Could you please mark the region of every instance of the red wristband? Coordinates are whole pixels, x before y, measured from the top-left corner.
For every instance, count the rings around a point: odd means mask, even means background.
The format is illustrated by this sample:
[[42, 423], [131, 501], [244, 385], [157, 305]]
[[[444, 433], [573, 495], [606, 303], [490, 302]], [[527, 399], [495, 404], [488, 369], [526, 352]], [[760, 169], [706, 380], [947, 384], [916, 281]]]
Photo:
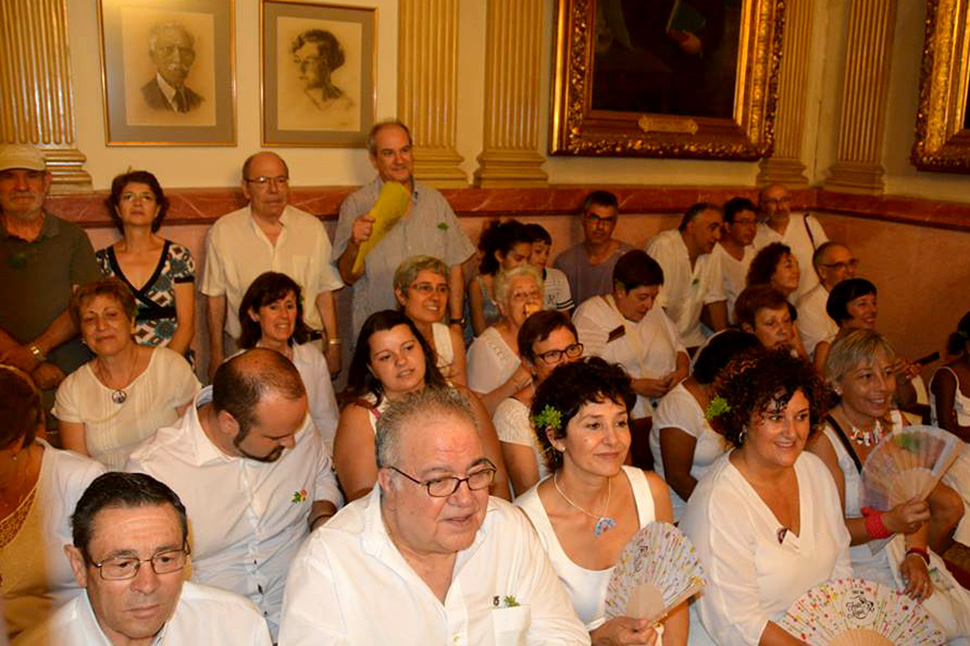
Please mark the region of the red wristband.
[[888, 538], [894, 534], [884, 524], [882, 518], [883, 512], [869, 507], [865, 507], [861, 509], [865, 519], [865, 526], [867, 534], [870, 539], [879, 539]]
[[930, 558], [928, 552], [925, 548], [919, 547], [913, 547], [907, 548], [905, 555], [908, 556], [912, 554], [919, 555], [925, 562], [928, 566], [930, 563]]

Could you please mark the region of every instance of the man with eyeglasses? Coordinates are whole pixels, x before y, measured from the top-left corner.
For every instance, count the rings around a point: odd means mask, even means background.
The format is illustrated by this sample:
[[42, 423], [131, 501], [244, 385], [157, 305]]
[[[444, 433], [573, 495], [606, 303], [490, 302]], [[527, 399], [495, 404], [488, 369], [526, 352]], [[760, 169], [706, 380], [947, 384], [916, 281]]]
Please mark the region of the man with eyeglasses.
[[553, 266], [566, 274], [574, 304], [578, 306], [591, 297], [612, 292], [612, 273], [617, 259], [633, 247], [625, 242], [612, 237], [618, 221], [618, 200], [613, 193], [601, 190], [590, 193], [585, 199], [580, 215], [584, 236], [584, 240], [558, 255]]
[[488, 497], [496, 469], [486, 458], [468, 402], [456, 390], [426, 388], [407, 399], [391, 403], [377, 422], [376, 443], [379, 485], [366, 497], [353, 502], [306, 542], [291, 567], [284, 604], [280, 646], [331, 644], [450, 644], [477, 645], [538, 643], [589, 644], [589, 637], [576, 615], [529, 521], [505, 501]]
[[204, 272], [200, 289], [206, 298], [209, 355], [208, 374], [211, 380], [221, 362], [237, 350], [235, 341], [241, 333], [238, 308], [246, 291], [255, 278], [267, 271], [283, 272], [300, 285], [306, 303], [304, 309], [305, 321], [312, 331], [311, 338], [321, 340], [330, 372], [334, 375], [340, 371], [340, 346], [333, 292], [344, 285], [331, 265], [331, 242], [322, 222], [316, 217], [289, 204], [290, 190], [288, 167], [277, 154], [261, 151], [249, 157], [242, 167], [242, 190], [250, 205], [219, 218], [208, 232]]
[[42, 624], [18, 638], [17, 646], [71, 646], [151, 644], [155, 646], [180, 646], [199, 643], [209, 646], [267, 646], [272, 643], [265, 621], [251, 602], [233, 593], [184, 581], [189, 559], [188, 524], [185, 508], [177, 495], [166, 485], [146, 475], [109, 472], [94, 479], [80, 499], [72, 516], [73, 544], [64, 547], [78, 585], [86, 589]]
[[322, 525], [335, 513], [340, 497], [327, 449], [307, 413], [307, 392], [296, 368], [281, 353], [259, 347], [233, 357], [219, 367], [211, 387], [204, 388], [176, 426], [163, 428], [130, 456], [125, 471], [146, 473], [171, 485], [193, 512], [193, 580], [247, 596], [263, 612], [275, 640], [288, 568], [299, 547], [313, 527]]
[[843, 243], [828, 241], [819, 246], [812, 258], [812, 263], [820, 282], [797, 300], [798, 323], [799, 331], [806, 350], [811, 357], [818, 342], [830, 339], [839, 332], [838, 324], [826, 313], [826, 306], [830, 292], [838, 284], [846, 279], [855, 277], [858, 260], [854, 257], [850, 248]]
[[745, 289], [748, 270], [755, 255], [753, 244], [758, 222], [757, 208], [751, 200], [739, 196], [727, 201], [723, 208], [723, 216], [722, 235], [713, 252], [714, 259], [719, 263], [723, 281], [723, 289], [726, 300], [728, 323], [735, 324], [734, 307], [739, 294]]
[[[774, 242], [780, 242], [790, 247], [801, 268], [807, 268], [810, 264], [815, 250], [828, 240], [826, 233], [816, 218], [807, 213], [792, 214], [791, 210], [792, 198], [788, 189], [782, 184], [772, 184], [763, 188], [759, 195], [759, 207], [762, 219], [758, 226], [753, 245], [757, 251]], [[795, 300], [805, 294], [818, 283], [818, 277], [812, 272], [802, 270], [798, 288], [791, 298]]]

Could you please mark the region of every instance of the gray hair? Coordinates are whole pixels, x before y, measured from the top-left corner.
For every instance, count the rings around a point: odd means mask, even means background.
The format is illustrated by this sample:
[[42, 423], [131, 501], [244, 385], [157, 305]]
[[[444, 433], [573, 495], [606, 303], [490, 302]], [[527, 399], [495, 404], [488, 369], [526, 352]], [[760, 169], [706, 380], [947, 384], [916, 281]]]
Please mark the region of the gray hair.
[[496, 303], [505, 303], [508, 297], [509, 288], [510, 284], [514, 279], [525, 276], [531, 277], [534, 281], [540, 292], [540, 300], [543, 300], [544, 283], [542, 276], [538, 269], [531, 265], [523, 265], [507, 271], [503, 270], [498, 272], [495, 278], [493, 287]]
[[419, 272], [425, 270], [430, 271], [441, 276], [447, 280], [449, 277], [449, 268], [443, 261], [435, 257], [427, 255], [417, 255], [408, 258], [401, 263], [397, 268], [394, 275], [393, 285], [394, 289], [406, 293], [407, 289], [416, 279]]
[[164, 31], [169, 30], [178, 31], [184, 34], [189, 40], [190, 47], [194, 50], [195, 42], [195, 36], [183, 25], [176, 21], [169, 21], [155, 24], [149, 32], [149, 52], [154, 53], [156, 48], [156, 44], [159, 34]]
[[400, 461], [402, 438], [406, 426], [415, 419], [432, 417], [439, 418], [451, 414], [468, 421], [477, 428], [476, 421], [468, 397], [451, 387], [425, 387], [421, 391], [412, 394], [402, 400], [392, 402], [381, 415], [376, 425], [375, 447], [377, 466], [381, 468], [392, 466]]
[[862, 364], [867, 365], [873, 363], [879, 353], [884, 354], [888, 361], [892, 362], [895, 357], [895, 352], [887, 340], [880, 333], [867, 329], [861, 329], [838, 335], [832, 345], [825, 363], [825, 379], [830, 384], [840, 383], [850, 371]]
[[405, 133], [407, 137], [409, 145], [413, 145], [413, 140], [408, 126], [398, 119], [394, 118], [390, 119], [386, 119], [374, 124], [367, 135], [366, 144], [370, 156], [376, 157], [378, 152], [376, 138], [380, 131], [386, 127], [393, 126], [400, 127]]

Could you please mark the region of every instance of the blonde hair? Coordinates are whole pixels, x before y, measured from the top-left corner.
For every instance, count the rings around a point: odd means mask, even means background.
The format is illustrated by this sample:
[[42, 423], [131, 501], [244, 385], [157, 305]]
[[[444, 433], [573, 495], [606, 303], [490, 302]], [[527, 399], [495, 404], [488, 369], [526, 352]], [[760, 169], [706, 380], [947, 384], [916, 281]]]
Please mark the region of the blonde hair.
[[833, 384], [841, 382], [846, 374], [861, 364], [868, 364], [873, 363], [880, 352], [891, 362], [895, 357], [895, 352], [887, 340], [880, 333], [867, 329], [859, 329], [838, 335], [832, 345], [825, 363], [825, 377], [827, 382]]

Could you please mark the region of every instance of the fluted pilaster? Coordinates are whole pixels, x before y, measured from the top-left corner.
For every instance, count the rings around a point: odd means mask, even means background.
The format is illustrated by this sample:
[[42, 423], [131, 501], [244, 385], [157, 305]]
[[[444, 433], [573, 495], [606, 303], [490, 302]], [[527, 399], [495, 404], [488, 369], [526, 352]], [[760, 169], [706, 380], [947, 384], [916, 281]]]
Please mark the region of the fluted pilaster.
[[463, 160], [456, 150], [457, 124], [457, 43], [459, 0], [399, 0], [399, 117], [411, 128], [414, 146], [415, 174], [419, 180], [438, 187], [462, 187], [468, 184], [467, 176], [460, 166]]
[[881, 164], [883, 131], [888, 90], [896, 6], [896, 0], [849, 0], [849, 17], [846, 56], [836, 163], [830, 169], [824, 186], [831, 190], [860, 193], [882, 193], [884, 169]]
[[76, 147], [76, 136], [69, 56], [66, 0], [3, 0], [0, 4], [0, 143], [30, 143], [42, 149], [54, 178], [52, 193], [78, 193], [92, 190], [91, 177], [83, 168], [86, 158]]
[[757, 179], [759, 185], [779, 183], [794, 187], [804, 187], [809, 184], [801, 158], [809, 70], [812, 59], [810, 51], [815, 0], [786, 0], [783, 47], [778, 89], [779, 97], [774, 129], [774, 148], [772, 154], [761, 162], [761, 170]]
[[484, 187], [509, 186], [546, 186], [549, 179], [541, 167], [546, 159], [537, 151], [539, 139], [539, 115], [543, 2], [539, 0], [487, 0], [485, 99], [484, 149], [477, 159], [480, 165], [475, 174], [475, 184]]

